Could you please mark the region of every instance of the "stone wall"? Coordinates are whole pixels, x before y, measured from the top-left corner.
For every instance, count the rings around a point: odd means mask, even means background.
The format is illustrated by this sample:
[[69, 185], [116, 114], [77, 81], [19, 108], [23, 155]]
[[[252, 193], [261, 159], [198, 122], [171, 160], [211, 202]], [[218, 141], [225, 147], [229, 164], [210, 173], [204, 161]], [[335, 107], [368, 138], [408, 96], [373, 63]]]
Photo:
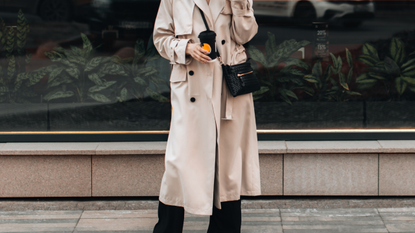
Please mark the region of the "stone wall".
[[[123, 143], [10, 143], [0, 144], [0, 198], [40, 197], [108, 197], [137, 196], [157, 196], [164, 169], [163, 156], [166, 142], [127, 142]], [[262, 194], [266, 196], [404, 196], [415, 195], [415, 141], [303, 141], [259, 141]]]

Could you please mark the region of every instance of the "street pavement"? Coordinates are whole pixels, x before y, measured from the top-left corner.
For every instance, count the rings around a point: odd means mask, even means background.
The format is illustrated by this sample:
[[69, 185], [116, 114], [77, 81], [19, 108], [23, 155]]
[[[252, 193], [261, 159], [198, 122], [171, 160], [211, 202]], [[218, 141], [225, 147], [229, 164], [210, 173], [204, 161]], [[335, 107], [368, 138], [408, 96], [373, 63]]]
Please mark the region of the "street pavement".
[[[348, 232], [352, 233], [367, 232], [411, 232], [415, 233], [415, 208], [352, 208], [330, 209], [243, 209], [243, 216], [242, 233], [321, 233]], [[154, 208], [147, 210], [108, 210], [52, 211], [45, 210], [33, 211], [0, 211], [0, 232], [37, 232], [94, 233], [100, 232], [127, 233], [133, 232], [138, 233], [150, 233], [157, 220], [157, 212]], [[199, 233], [206, 232], [209, 217], [186, 214], [184, 228], [184, 233]]]

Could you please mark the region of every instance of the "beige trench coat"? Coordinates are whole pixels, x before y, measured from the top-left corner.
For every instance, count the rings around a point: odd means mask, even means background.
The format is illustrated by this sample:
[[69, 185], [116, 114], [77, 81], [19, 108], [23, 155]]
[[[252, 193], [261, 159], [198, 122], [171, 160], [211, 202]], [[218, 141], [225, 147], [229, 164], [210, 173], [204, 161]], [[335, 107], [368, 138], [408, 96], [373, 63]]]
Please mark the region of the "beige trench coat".
[[188, 41], [199, 43], [198, 34], [206, 29], [200, 13], [199, 8], [203, 11], [211, 30], [215, 30], [217, 46], [224, 63], [232, 65], [246, 61], [246, 53], [242, 45], [249, 41], [257, 32], [258, 27], [253, 14], [252, 0], [211, 0], [209, 6], [205, 0], [161, 0], [154, 31], [154, 43], [161, 56], [169, 60], [173, 66], [170, 79], [172, 112], [171, 127], [167, 145], [165, 161], [165, 171], [162, 181], [159, 200], [165, 204], [184, 207], [187, 212], [202, 215], [211, 215], [213, 204], [220, 209], [220, 202], [239, 200], [241, 195], [261, 195], [256, 127], [252, 94], [248, 94], [236, 97], [231, 96], [222, 77], [221, 66], [217, 60], [204, 65], [184, 54]]

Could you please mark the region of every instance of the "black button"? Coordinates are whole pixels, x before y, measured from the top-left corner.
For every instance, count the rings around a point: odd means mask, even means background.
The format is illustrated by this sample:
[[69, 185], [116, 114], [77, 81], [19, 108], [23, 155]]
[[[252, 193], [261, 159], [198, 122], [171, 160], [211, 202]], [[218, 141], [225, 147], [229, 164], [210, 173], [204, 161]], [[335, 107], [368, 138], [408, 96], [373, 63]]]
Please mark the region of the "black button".
[[193, 76], [194, 74], [195, 73], [191, 70], [190, 72], [189, 70], [189, 75]]
[[191, 102], [195, 102], [196, 100], [193, 96], [190, 100]]
[[221, 41], [222, 45], [225, 44], [225, 40], [223, 40]]

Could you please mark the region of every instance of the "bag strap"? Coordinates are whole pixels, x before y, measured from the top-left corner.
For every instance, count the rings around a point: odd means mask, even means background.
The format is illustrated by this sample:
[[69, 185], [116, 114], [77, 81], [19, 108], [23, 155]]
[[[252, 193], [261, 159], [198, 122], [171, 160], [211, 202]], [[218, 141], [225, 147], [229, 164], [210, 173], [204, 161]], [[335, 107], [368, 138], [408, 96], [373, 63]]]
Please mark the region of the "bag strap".
[[[203, 21], [208, 32], [209, 31], [210, 31], [209, 27], [206, 20], [205, 16], [202, 10], [199, 8], [199, 10], [201, 14]], [[220, 60], [221, 64], [222, 62], [220, 56], [219, 50], [216, 48], [216, 51], [215, 51]]]
[[203, 21], [207, 30], [210, 31], [209, 27], [206, 20], [205, 16], [202, 10], [199, 8], [201, 15], [203, 19]]

